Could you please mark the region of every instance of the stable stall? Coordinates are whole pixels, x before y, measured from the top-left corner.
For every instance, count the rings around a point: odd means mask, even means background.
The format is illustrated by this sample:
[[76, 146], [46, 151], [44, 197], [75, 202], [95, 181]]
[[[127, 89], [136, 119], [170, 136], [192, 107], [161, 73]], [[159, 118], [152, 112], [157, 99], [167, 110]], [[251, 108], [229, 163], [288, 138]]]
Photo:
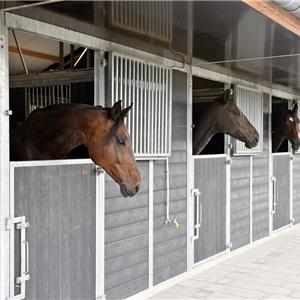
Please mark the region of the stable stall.
[[[298, 85], [285, 81], [288, 67], [284, 57], [272, 63], [266, 57], [277, 51], [280, 41], [280, 54], [285, 55], [289, 50], [282, 41], [288, 40], [297, 48], [297, 38], [242, 2], [112, 2], [52, 3], [48, 1], [41, 5], [24, 3], [24, 8], [15, 8], [19, 3], [1, 4], [0, 22], [0, 99], [0, 153], [1, 159], [0, 182], [0, 299], [69, 298], [123, 299], [140, 293], [215, 258], [268, 237], [274, 231], [299, 222], [298, 171], [298, 153], [292, 153], [289, 146], [282, 153], [272, 154], [272, 110], [281, 109], [272, 106], [272, 99], [298, 100], [300, 96]], [[134, 103], [126, 122], [132, 141], [132, 146], [141, 176], [141, 190], [132, 198], [123, 198], [116, 182], [84, 154], [72, 153], [69, 159], [42, 161], [11, 161], [9, 154], [9, 119], [24, 120], [33, 109], [55, 103], [69, 102], [112, 107], [121, 98], [124, 108]], [[232, 103], [237, 106], [236, 115], [245, 115], [259, 134], [259, 142], [250, 149], [229, 134], [217, 133], [200, 153], [193, 153], [193, 127], [206, 107], [231, 87]], [[53, 40], [59, 48], [57, 65], [48, 66], [36, 74], [12, 76], [9, 61], [9, 47], [9, 34], [13, 30], [20, 36], [34, 36], [39, 40]], [[66, 70], [82, 55], [83, 69]], [[261, 29], [258, 34], [253, 28], [253, 22]]]

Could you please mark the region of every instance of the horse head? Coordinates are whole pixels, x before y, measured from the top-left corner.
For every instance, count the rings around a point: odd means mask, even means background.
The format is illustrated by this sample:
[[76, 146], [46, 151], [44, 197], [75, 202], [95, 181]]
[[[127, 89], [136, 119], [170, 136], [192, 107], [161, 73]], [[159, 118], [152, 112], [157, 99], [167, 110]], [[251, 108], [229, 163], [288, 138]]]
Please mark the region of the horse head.
[[[286, 110], [285, 112], [280, 115], [274, 123], [273, 126], [274, 126], [273, 131], [273, 135], [281, 135], [282, 139], [280, 140], [288, 139], [292, 145], [293, 150], [298, 150], [300, 146], [300, 131], [299, 126], [298, 109], [298, 105], [296, 104], [295, 103], [293, 109]], [[280, 146], [280, 144], [276, 147], [274, 147], [275, 149], [273, 150], [277, 151]], [[276, 140], [275, 136], [272, 140]]]
[[245, 145], [248, 149], [255, 147], [258, 143], [259, 139], [259, 135], [257, 131], [247, 118], [241, 111], [236, 104], [233, 99], [233, 89], [229, 89], [224, 92], [223, 96], [216, 100], [219, 102], [220, 107], [216, 121], [216, 125], [219, 131], [229, 135], [245, 143]]
[[141, 179], [134, 156], [128, 131], [125, 125], [124, 120], [132, 106], [132, 105], [122, 110], [121, 107], [121, 101], [117, 101], [112, 108], [106, 108], [106, 117], [103, 122], [103, 118], [99, 118], [99, 122], [103, 124], [97, 124], [94, 129], [94, 133], [91, 138], [88, 144], [88, 149], [91, 159], [98, 165], [99, 165], [119, 184], [121, 193], [125, 197], [130, 196], [134, 196], [139, 190]]

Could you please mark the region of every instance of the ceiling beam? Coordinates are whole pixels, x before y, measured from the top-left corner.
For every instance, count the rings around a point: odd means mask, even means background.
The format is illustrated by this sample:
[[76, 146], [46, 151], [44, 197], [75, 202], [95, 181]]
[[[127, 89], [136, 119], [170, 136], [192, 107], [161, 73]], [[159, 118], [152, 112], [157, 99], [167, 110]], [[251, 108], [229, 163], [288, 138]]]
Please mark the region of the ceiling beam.
[[284, 9], [282, 8], [272, 1], [254, 0], [242, 0], [243, 2], [256, 10], [280, 25], [299, 36], [300, 36], [300, 20], [296, 17]]
[[[57, 56], [52, 55], [43, 53], [22, 48], [22, 51], [23, 55], [32, 57], [46, 60], [54, 62], [59, 62], [59, 57]], [[18, 49], [17, 48], [13, 46], [9, 46], [9, 51], [15, 53], [19, 53]]]

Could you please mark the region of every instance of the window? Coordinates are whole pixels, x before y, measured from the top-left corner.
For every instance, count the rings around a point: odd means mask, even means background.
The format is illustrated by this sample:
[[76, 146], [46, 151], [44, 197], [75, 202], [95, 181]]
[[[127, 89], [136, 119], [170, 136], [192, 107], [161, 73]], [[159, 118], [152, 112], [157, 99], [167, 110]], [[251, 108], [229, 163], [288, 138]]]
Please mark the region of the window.
[[152, 1], [154, 2], [138, 1], [129, 2], [123, 1], [113, 1], [111, 4], [111, 24], [113, 27], [133, 33], [144, 35], [151, 37], [164, 42], [171, 42], [172, 38], [172, 1]]
[[253, 126], [255, 127], [259, 134], [259, 142], [256, 147], [250, 149], [246, 148], [243, 142], [235, 140], [235, 154], [244, 154], [261, 153], [263, 150], [263, 94], [255, 90], [239, 86], [236, 86], [235, 93], [236, 104], [245, 115]]
[[112, 105], [119, 100], [122, 100], [123, 107], [126, 107], [133, 103], [133, 107], [125, 121], [132, 138], [132, 145], [136, 156], [148, 157], [157, 156], [170, 156], [171, 138], [171, 88], [172, 76], [171, 69], [133, 58], [127, 57], [112, 53], [111, 56], [111, 93]]

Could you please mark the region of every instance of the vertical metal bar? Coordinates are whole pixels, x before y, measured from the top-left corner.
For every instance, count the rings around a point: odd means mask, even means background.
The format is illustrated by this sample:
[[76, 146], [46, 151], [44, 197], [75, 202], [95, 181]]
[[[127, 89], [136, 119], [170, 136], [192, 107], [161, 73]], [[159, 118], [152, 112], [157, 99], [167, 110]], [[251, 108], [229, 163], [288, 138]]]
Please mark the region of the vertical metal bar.
[[123, 75], [124, 77], [123, 70], [123, 66], [124, 60], [121, 56], [119, 59], [120, 59], [120, 95], [119, 99], [123, 100], [124, 102], [123, 87]]
[[161, 76], [162, 68], [160, 67], [158, 67], [158, 83], [157, 81], [158, 89], [158, 135], [157, 140], [158, 146], [157, 151], [160, 155], [161, 153], [161, 125], [162, 127], [161, 112], [162, 108], [161, 103]]
[[151, 70], [151, 104], [151, 112], [150, 110], [151, 118], [151, 152], [152, 156], [154, 152], [154, 145], [153, 141], [154, 137], [154, 96], [155, 98], [154, 89], [154, 66], [152, 65], [150, 66]]
[[142, 88], [141, 93], [142, 91], [142, 95], [141, 99], [143, 108], [142, 111], [143, 116], [145, 116], [143, 119], [143, 142], [143, 153], [148, 153], [147, 150], [146, 146], [147, 134], [147, 124], [146, 115], [147, 117], [146, 110], [147, 105], [146, 88], [146, 65], [143, 63], [141, 63], [141, 80]]
[[153, 65], [154, 81], [153, 80], [154, 87], [153, 85], [154, 93], [154, 100], [153, 107], [154, 105], [153, 116], [153, 130], [154, 130], [152, 142], [153, 143], [154, 143], [153, 149], [154, 147], [154, 154], [157, 154], [157, 128], [158, 130], [157, 117], [158, 113], [157, 112], [157, 67]]
[[142, 122], [143, 116], [144, 116], [142, 112], [141, 111], [141, 107], [142, 103], [140, 97], [141, 97], [140, 86], [140, 63], [138, 60], [136, 63], [136, 104], [137, 102], [136, 107], [135, 115], [136, 137], [137, 153], [141, 153], [142, 151], [142, 146], [141, 148], [142, 142], [141, 137], [140, 133], [141, 133], [143, 127]]
[[165, 134], [166, 127], [165, 112], [166, 101], [165, 88], [166, 84], [165, 86], [166, 69], [164, 67], [162, 70], [162, 107], [161, 116], [162, 114], [162, 122], [161, 139], [161, 150], [164, 155], [165, 153], [165, 141], [166, 143]]
[[250, 172], [249, 176], [250, 178], [249, 182], [250, 188], [250, 198], [249, 196], [250, 204], [249, 202], [250, 218], [249, 222], [250, 224], [250, 243], [254, 242], [253, 241], [253, 156], [250, 156], [249, 161]]
[[150, 65], [146, 64], [147, 73], [146, 74], [146, 81], [145, 79], [146, 85], [146, 91], [147, 89], [146, 95], [147, 103], [148, 101], [147, 108], [147, 121], [148, 125], [147, 132], [147, 154], [151, 154], [150, 140], [151, 130], [151, 123], [150, 125], [151, 118], [150, 120], [151, 112], [151, 104], [150, 85]]
[[132, 125], [131, 136], [132, 140], [132, 144], [134, 152], [135, 154], [137, 150], [136, 142], [137, 142], [135, 134], [135, 129], [136, 131], [135, 124], [135, 115], [136, 105], [135, 88], [136, 84], [135, 75], [135, 61], [130, 59], [128, 59], [129, 63], [129, 70], [128, 83], [129, 91], [128, 100], [128, 104], [134, 103], [133, 104], [132, 112], [130, 114], [130, 118]]
[[113, 104], [120, 99], [119, 94], [119, 87], [120, 83], [119, 72], [119, 58], [116, 54], [115, 59], [115, 63], [116, 61], [115, 68], [115, 85], [116, 83], [115, 90], [115, 98], [113, 100], [112, 104]]
[[[127, 80], [127, 84], [126, 84], [128, 88], [127, 95], [127, 106], [131, 104], [132, 102], [131, 96], [132, 82], [131, 65], [132, 61], [131, 59], [127, 59], [126, 62], [126, 66], [128, 63], [128, 74], [126, 74]], [[130, 128], [129, 133], [130, 131], [131, 136], [133, 136], [133, 125], [134, 115], [133, 108], [131, 112], [128, 116], [129, 128]]]
[[133, 121], [132, 124], [132, 135], [134, 142], [134, 149], [135, 153], [139, 153], [139, 141], [138, 136], [139, 128], [138, 119], [142, 116], [138, 116], [137, 111], [138, 113], [138, 88], [137, 69], [137, 62], [133, 60], [129, 62], [132, 64], [133, 68], [132, 84], [131, 85], [133, 89], [132, 99], [130, 101], [134, 103], [133, 107], [132, 116]]
[[[167, 127], [169, 127], [170, 126], [169, 117], [170, 104], [169, 97], [169, 70], [167, 70], [166, 73], [166, 103], [165, 120], [166, 124], [167, 122]], [[166, 130], [165, 137], [165, 144], [166, 150], [165, 148], [165, 153], [168, 153], [169, 149], [169, 144], [167, 132]]]
[[149, 207], [148, 205], [149, 210], [148, 215], [149, 213], [149, 288], [153, 286], [153, 228], [153, 205], [154, 207], [153, 201], [153, 197], [154, 187], [153, 183], [154, 179], [153, 165], [153, 161], [149, 159]]

